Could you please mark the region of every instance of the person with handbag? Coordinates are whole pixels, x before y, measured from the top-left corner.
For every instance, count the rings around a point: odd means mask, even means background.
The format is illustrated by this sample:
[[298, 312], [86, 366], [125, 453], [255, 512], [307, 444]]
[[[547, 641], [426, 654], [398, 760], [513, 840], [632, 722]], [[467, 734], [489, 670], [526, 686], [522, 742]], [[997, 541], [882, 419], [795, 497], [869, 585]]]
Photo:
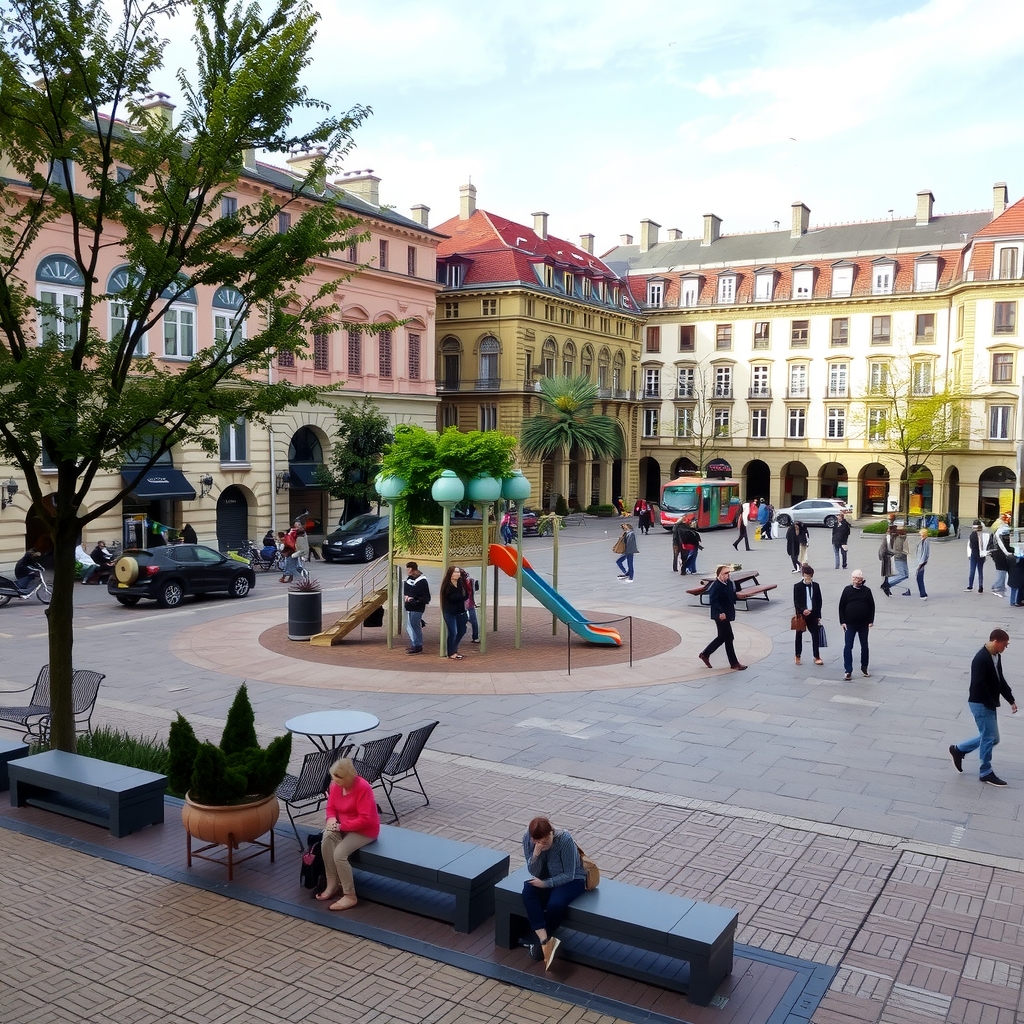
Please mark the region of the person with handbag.
[[730, 577], [731, 566], [724, 564], [717, 567], [715, 579], [708, 590], [711, 617], [717, 627], [717, 637], [698, 656], [707, 668], [711, 668], [710, 654], [724, 644], [730, 665], [733, 670], [744, 670], [748, 667], [739, 662], [734, 649], [734, 636], [731, 623], [735, 620], [736, 591]]
[[819, 649], [819, 630], [823, 604], [820, 586], [814, 580], [814, 569], [806, 563], [801, 566], [802, 578], [793, 588], [795, 612], [791, 624], [795, 632], [795, 665], [801, 665], [803, 631], [807, 629], [810, 633], [813, 657], [815, 665], [823, 665]]
[[561, 923], [566, 907], [586, 890], [586, 873], [579, 848], [568, 830], [555, 830], [547, 817], [535, 817], [530, 823], [523, 839], [523, 850], [531, 878], [524, 884], [522, 896], [527, 917], [536, 937], [536, 942], [524, 942], [534, 960], [544, 960], [546, 969], [550, 969], [560, 941], [554, 934]]
[[619, 579], [626, 583], [633, 583], [634, 579], [633, 559], [638, 552], [638, 546], [635, 532], [631, 524], [627, 522], [621, 525], [622, 534], [613, 546], [613, 553], [620, 555], [615, 562], [620, 571]]

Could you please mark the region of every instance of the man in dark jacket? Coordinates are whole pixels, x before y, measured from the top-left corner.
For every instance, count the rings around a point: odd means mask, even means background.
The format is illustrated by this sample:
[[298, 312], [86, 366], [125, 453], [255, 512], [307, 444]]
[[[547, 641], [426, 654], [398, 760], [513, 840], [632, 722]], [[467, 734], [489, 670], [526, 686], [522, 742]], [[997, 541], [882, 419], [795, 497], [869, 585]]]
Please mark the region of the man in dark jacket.
[[696, 573], [696, 554], [701, 547], [699, 534], [681, 518], [673, 527], [672, 534], [673, 564], [672, 569], [674, 573], [677, 569], [684, 575], [689, 572]]
[[407, 577], [403, 585], [404, 606], [407, 613], [407, 632], [410, 642], [407, 654], [419, 654], [423, 651], [422, 615], [431, 598], [428, 582], [419, 570], [416, 562], [408, 562], [407, 567]]
[[840, 513], [836, 525], [832, 528], [831, 539], [835, 557], [835, 568], [840, 569], [840, 562], [843, 569], [847, 569], [847, 551], [851, 528], [849, 523], [846, 519], [844, 513]]
[[869, 655], [868, 633], [873, 624], [875, 609], [873, 594], [864, 583], [865, 578], [863, 570], [853, 570], [851, 577], [851, 584], [844, 588], [839, 603], [839, 616], [844, 635], [844, 680], [850, 680], [852, 676], [852, 659], [854, 639], [860, 638], [861, 669], [865, 678], [870, 676], [868, 669]]
[[977, 652], [972, 661], [968, 706], [976, 722], [979, 732], [979, 736], [948, 747], [957, 772], [961, 772], [964, 755], [978, 748], [980, 760], [980, 781], [998, 787], [1008, 785], [992, 771], [991, 759], [994, 746], [999, 743], [997, 712], [1001, 696], [1008, 702], [1013, 713], [1017, 713], [1017, 706], [1012, 693], [1004, 677], [1001, 665], [1001, 655], [1008, 645], [1009, 637], [1007, 631], [997, 628], [990, 633], [989, 641]]
[[708, 668], [712, 667], [708, 656], [724, 644], [731, 668], [735, 670], [745, 670], [747, 666], [739, 663], [734, 647], [734, 636], [731, 623], [735, 618], [736, 592], [730, 577], [731, 569], [730, 565], [720, 565], [716, 572], [716, 578], [709, 588], [710, 615], [717, 628], [717, 637], [697, 656]]

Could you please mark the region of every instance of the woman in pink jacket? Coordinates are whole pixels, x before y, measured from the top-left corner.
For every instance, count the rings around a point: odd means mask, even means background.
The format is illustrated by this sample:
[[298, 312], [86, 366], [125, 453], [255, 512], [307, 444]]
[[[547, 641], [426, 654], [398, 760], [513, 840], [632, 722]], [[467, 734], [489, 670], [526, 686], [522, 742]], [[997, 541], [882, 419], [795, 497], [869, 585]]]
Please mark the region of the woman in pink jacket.
[[332, 782], [329, 788], [326, 809], [326, 825], [322, 838], [322, 853], [328, 887], [316, 898], [320, 900], [333, 900], [340, 892], [342, 897], [330, 905], [331, 910], [347, 910], [359, 903], [355, 893], [353, 873], [348, 858], [352, 853], [376, 839], [380, 831], [380, 818], [372, 788], [356, 771], [350, 758], [342, 758], [331, 767]]

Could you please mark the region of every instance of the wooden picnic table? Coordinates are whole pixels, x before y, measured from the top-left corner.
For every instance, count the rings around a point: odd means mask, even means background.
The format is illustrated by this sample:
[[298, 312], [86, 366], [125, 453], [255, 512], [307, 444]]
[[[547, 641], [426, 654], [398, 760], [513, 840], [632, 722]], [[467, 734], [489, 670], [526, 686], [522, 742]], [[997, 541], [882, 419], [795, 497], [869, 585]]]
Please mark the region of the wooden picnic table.
[[[759, 580], [759, 573], [755, 570], [740, 570], [731, 576], [731, 580], [737, 592], [737, 602], [743, 602], [744, 610], [749, 610], [748, 600], [753, 599], [768, 601], [770, 590], [777, 588], [777, 584], [760, 585]], [[706, 606], [710, 605], [709, 594], [710, 586], [715, 581], [715, 577], [702, 577], [700, 586], [688, 589], [688, 593], [697, 596], [700, 604]]]

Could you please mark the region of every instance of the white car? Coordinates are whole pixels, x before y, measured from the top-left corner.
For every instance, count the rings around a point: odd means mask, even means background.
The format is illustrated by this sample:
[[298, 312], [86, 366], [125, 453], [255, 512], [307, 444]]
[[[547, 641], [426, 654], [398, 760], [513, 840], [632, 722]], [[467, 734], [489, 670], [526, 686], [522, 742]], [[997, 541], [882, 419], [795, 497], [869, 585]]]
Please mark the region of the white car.
[[841, 500], [835, 499], [806, 499], [790, 507], [776, 510], [775, 521], [780, 527], [787, 528], [794, 520], [808, 526], [819, 525], [832, 529], [838, 521], [839, 513], [844, 513], [848, 516], [852, 516], [853, 508]]

